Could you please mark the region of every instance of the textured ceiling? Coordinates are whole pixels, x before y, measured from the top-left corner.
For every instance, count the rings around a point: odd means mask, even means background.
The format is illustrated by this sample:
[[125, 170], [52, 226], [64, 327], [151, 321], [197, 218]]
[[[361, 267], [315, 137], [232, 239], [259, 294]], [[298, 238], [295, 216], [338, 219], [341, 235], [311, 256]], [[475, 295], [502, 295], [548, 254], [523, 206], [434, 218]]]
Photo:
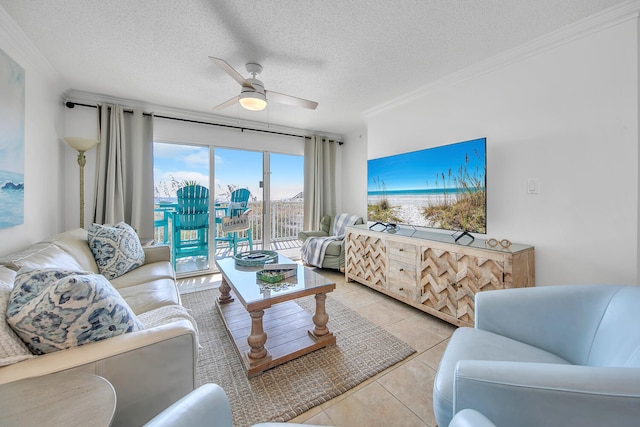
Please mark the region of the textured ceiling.
[[16, 22], [64, 80], [68, 89], [145, 102], [151, 104], [213, 114], [212, 107], [240, 94], [240, 86], [207, 58], [213, 56], [223, 58], [246, 77], [245, 62], [258, 62], [265, 68], [260, 77], [267, 89], [316, 101], [320, 105], [313, 111], [273, 103], [263, 112], [247, 112], [236, 106], [215, 113], [241, 120], [251, 120], [333, 134], [344, 134], [360, 125], [363, 112], [471, 65], [623, 2], [619, 0], [400, 0], [392, 1], [338, 0], [291, 0], [269, 1], [243, 0], [214, 1], [210, 0], [100, 0], [0, 0], [0, 4]]

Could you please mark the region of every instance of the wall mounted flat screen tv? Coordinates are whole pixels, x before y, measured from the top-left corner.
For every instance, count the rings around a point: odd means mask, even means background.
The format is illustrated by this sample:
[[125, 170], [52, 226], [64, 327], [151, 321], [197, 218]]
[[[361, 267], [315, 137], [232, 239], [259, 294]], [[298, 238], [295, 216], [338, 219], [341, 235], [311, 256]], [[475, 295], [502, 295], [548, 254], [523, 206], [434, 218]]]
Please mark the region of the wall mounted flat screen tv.
[[368, 220], [373, 222], [392, 223], [457, 231], [486, 234], [486, 138], [482, 138], [458, 143], [368, 160]]

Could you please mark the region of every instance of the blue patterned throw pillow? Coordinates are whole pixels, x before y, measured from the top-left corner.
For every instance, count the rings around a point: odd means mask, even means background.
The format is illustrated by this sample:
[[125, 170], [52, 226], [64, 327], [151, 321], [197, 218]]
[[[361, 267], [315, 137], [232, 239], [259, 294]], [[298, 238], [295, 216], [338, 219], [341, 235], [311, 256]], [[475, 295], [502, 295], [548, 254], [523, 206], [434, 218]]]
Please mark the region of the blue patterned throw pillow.
[[126, 223], [122, 222], [114, 226], [94, 224], [88, 229], [88, 240], [89, 246], [93, 254], [100, 273], [108, 279], [112, 279], [120, 276], [144, 264], [145, 259], [145, 255], [139, 239], [134, 229]]
[[68, 276], [80, 274], [91, 274], [89, 273], [81, 273], [77, 271], [53, 269], [54, 268], [45, 268], [35, 269], [21, 268], [18, 272], [14, 280], [14, 285], [7, 309], [7, 316], [11, 316], [18, 312], [22, 306], [37, 296], [45, 289], [59, 280]]
[[[6, 321], [34, 354], [44, 354], [101, 340], [126, 333], [144, 329], [126, 302], [104, 276], [96, 274], [85, 274], [79, 273], [75, 275], [67, 275], [46, 285], [30, 287], [35, 292], [28, 294], [16, 287], [11, 295]], [[34, 277], [42, 277], [43, 272], [36, 270], [32, 272]]]

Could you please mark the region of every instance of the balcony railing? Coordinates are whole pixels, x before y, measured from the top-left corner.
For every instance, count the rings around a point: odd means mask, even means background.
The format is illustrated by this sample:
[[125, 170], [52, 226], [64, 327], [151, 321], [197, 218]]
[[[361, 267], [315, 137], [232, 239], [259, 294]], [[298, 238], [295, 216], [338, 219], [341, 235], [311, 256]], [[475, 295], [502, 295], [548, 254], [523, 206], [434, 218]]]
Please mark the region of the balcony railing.
[[[294, 243], [298, 241], [298, 234], [303, 228], [304, 205], [303, 200], [298, 199], [294, 200], [275, 201], [271, 203], [271, 211], [270, 215], [271, 225], [271, 237], [270, 239], [273, 244], [290, 242]], [[155, 223], [154, 238], [156, 242], [171, 244], [171, 222], [169, 216], [170, 208], [156, 206], [155, 215], [154, 219]], [[248, 213], [249, 219], [249, 224], [252, 234], [253, 245], [261, 248], [264, 241], [264, 229], [262, 219], [262, 212], [263, 206], [262, 202], [251, 202], [249, 205], [250, 209]], [[217, 237], [223, 236], [221, 227], [217, 227], [215, 231]], [[180, 237], [183, 239], [190, 237], [186, 234]], [[220, 245], [224, 247], [224, 242]], [[287, 245], [289, 248], [293, 245]], [[188, 231], [181, 233], [189, 233]]]
[[[303, 228], [303, 219], [304, 209], [302, 200], [297, 200], [291, 201], [287, 200], [285, 201], [275, 201], [271, 203], [271, 210], [270, 214], [271, 226], [271, 241], [274, 242], [285, 240], [297, 239], [298, 234]], [[255, 203], [250, 203], [251, 210], [249, 213], [250, 222], [254, 238], [254, 241], [264, 241], [262, 222], [262, 203]]]

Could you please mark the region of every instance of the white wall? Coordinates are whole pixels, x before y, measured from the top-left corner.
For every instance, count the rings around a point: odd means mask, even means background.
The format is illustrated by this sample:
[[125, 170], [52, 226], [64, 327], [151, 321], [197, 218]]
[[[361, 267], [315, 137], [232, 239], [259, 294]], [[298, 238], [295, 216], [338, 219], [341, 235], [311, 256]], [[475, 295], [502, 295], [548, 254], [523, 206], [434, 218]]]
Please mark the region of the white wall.
[[364, 126], [345, 135], [344, 142], [341, 148], [343, 158], [342, 173], [342, 181], [337, 181], [336, 185], [342, 189], [342, 208], [337, 212], [345, 212], [359, 215], [366, 220], [367, 216], [367, 195], [366, 191], [367, 179], [367, 130]]
[[[368, 159], [377, 157], [486, 136], [488, 149], [487, 194], [488, 198], [487, 237], [506, 238], [515, 242], [535, 245], [536, 254], [536, 285], [572, 283], [638, 283], [639, 208], [638, 147], [638, 29], [636, 13], [634, 17], [578, 35], [574, 41], [560, 42], [514, 61], [479, 72], [473, 77], [448, 82], [371, 112], [368, 116]], [[540, 195], [528, 195], [525, 190], [528, 178], [540, 179]], [[367, 186], [358, 180], [362, 194]]]
[[1, 6], [0, 8], [0, 48], [25, 69], [25, 163], [24, 224], [0, 230], [0, 256], [9, 253], [61, 231], [63, 222], [61, 204], [64, 194], [64, 185], [60, 177], [64, 162], [62, 156], [64, 152], [61, 85], [55, 72], [36, 50], [24, 34]]

